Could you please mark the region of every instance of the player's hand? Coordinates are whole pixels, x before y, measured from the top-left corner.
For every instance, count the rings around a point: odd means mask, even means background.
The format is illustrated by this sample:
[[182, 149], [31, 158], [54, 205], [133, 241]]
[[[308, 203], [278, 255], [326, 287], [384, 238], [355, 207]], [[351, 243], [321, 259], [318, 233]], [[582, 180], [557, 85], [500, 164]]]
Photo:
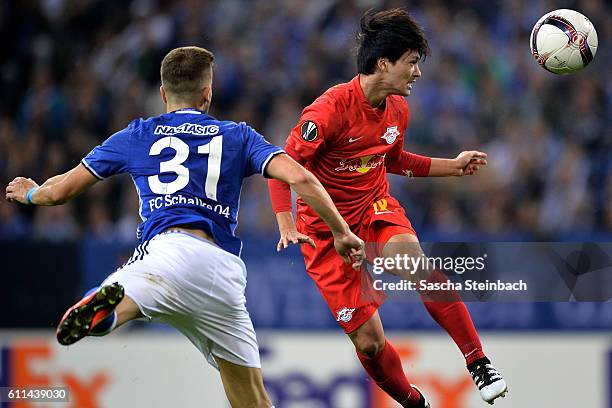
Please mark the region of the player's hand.
[[6, 188], [6, 200], [10, 202], [15, 201], [25, 204], [27, 204], [26, 195], [29, 190], [34, 187], [38, 187], [38, 184], [29, 178], [20, 177], [16, 177], [13, 181], [10, 182]]
[[334, 246], [339, 255], [341, 256], [345, 263], [351, 263], [354, 269], [359, 270], [365, 258], [364, 242], [357, 236], [354, 233], [350, 232], [343, 234], [334, 235]]
[[277, 245], [277, 252], [280, 252], [284, 248], [288, 248], [289, 244], [301, 244], [305, 243], [309, 245], [313, 248], [317, 247], [315, 243], [309, 236], [300, 233], [296, 230], [283, 230], [279, 233], [281, 234], [279, 241]]
[[473, 175], [481, 168], [479, 167], [487, 164], [487, 154], [483, 152], [477, 151], [462, 151], [455, 159], [455, 176]]

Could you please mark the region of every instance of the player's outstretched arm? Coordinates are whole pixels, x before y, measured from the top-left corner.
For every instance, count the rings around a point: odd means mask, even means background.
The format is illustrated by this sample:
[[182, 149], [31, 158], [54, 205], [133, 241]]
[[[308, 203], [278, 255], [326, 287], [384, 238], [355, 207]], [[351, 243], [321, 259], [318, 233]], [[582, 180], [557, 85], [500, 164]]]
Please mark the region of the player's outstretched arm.
[[[318, 180], [307, 170], [286, 154], [281, 154], [274, 157], [267, 166], [266, 171], [269, 176], [289, 184], [311, 208], [317, 212], [330, 228], [334, 237], [335, 247], [337, 251], [343, 258], [347, 262], [353, 261], [353, 266], [357, 268], [361, 265], [364, 256], [363, 247], [363, 241], [351, 232], [348, 226], [336, 208], [327, 192]], [[291, 224], [293, 219], [289, 212]]]
[[19, 177], [10, 182], [6, 188], [6, 199], [9, 201], [16, 201], [25, 204], [30, 204], [50, 206], [62, 204], [73, 198], [98, 181], [81, 163], [74, 168], [63, 174], [52, 177], [40, 186], [33, 180], [29, 178]]
[[456, 176], [473, 175], [483, 166], [487, 164], [487, 154], [479, 151], [463, 151], [455, 159], [448, 159], [432, 158], [428, 176]]
[[385, 160], [386, 169], [388, 173], [408, 176], [413, 177], [439, 177], [456, 176], [473, 175], [483, 166], [487, 164], [487, 157], [486, 153], [478, 151], [467, 151], [461, 152], [455, 159], [434, 158], [423, 156], [405, 151], [400, 148], [402, 147], [399, 143], [387, 156]]

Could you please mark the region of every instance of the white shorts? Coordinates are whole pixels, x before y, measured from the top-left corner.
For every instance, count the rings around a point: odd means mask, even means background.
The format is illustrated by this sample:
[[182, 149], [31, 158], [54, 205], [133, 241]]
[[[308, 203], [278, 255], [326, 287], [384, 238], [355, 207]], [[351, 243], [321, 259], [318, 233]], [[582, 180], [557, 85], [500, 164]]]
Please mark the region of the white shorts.
[[149, 319], [170, 324], [184, 334], [205, 356], [210, 364], [218, 368], [213, 356], [246, 367], [261, 367], [258, 346], [255, 333], [246, 305], [245, 291], [246, 285], [246, 266], [240, 258], [199, 237], [180, 231], [163, 232], [137, 247], [131, 259], [122, 267], [105, 279], [103, 285], [118, 282], [124, 287], [126, 295], [138, 305], [142, 313]]

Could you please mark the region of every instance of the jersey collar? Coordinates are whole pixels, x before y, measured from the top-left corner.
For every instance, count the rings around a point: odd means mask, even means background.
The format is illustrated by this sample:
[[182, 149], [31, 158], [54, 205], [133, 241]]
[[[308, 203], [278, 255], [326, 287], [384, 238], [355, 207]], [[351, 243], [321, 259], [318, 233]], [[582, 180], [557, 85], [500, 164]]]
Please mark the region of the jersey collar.
[[169, 113], [184, 114], [206, 114], [206, 113], [195, 108], [184, 108], [177, 110], [176, 110]]

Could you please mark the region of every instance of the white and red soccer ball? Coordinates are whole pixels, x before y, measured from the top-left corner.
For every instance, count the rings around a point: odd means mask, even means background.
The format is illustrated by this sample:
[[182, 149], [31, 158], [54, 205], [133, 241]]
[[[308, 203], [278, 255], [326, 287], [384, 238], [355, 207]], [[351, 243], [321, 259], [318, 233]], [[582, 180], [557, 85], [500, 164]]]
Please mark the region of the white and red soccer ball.
[[592, 61], [597, 51], [598, 41], [596, 30], [590, 20], [582, 14], [576, 11], [568, 9], [558, 9], [550, 12], [541, 17], [535, 25], [531, 33], [530, 44], [533, 55], [537, 62], [545, 69], [556, 74], [566, 74], [573, 73], [582, 69]]

